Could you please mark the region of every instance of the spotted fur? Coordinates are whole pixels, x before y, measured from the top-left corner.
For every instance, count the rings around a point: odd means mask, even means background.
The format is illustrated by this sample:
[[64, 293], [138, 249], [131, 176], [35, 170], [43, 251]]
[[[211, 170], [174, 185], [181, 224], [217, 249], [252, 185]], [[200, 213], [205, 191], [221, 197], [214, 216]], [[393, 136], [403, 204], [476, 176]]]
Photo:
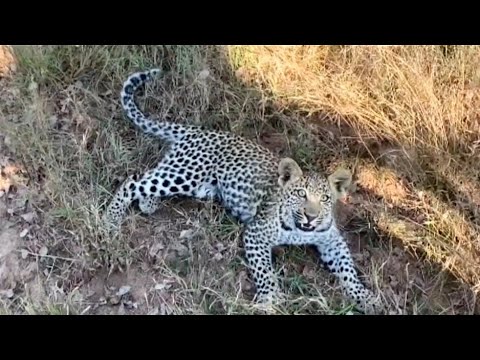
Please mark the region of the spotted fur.
[[202, 200], [208, 199], [218, 201], [241, 223], [245, 225], [244, 242], [247, 260], [256, 288], [256, 301], [269, 304], [281, 294], [274, 272], [271, 255], [272, 247], [280, 245], [315, 245], [325, 266], [337, 277], [346, 295], [353, 300], [359, 309], [367, 311], [378, 311], [382, 306], [375, 296], [360, 282], [348, 247], [337, 227], [332, 212], [333, 203], [344, 194], [351, 181], [351, 174], [344, 170], [339, 170], [327, 178], [317, 173], [304, 173], [295, 161], [289, 158], [278, 158], [266, 149], [253, 142], [230, 133], [206, 130], [198, 127], [153, 120], [145, 116], [136, 104], [134, 96], [136, 90], [160, 72], [156, 69], [132, 74], [125, 82], [121, 94], [121, 101], [126, 114], [133, 124], [145, 133], [156, 136], [171, 143], [169, 151], [155, 167], [140, 175], [132, 175], [120, 186], [109, 205], [105, 215], [106, 224], [111, 229], [118, 228], [132, 202], [138, 199], [140, 211], [145, 214], [151, 214], [157, 210], [158, 201], [179, 195]]

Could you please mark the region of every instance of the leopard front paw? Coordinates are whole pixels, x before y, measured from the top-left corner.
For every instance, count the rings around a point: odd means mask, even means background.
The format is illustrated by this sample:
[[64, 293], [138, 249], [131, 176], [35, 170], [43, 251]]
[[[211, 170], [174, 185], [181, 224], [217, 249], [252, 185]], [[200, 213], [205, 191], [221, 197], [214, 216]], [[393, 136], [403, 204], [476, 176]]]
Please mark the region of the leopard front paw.
[[271, 305], [275, 304], [278, 300], [279, 296], [274, 292], [258, 292], [254, 298], [254, 302], [257, 304], [267, 305]]
[[385, 313], [386, 309], [379, 296], [375, 295], [374, 293], [366, 289], [362, 292], [360, 297], [356, 299], [356, 305], [358, 309], [367, 315], [379, 315]]
[[279, 304], [285, 299], [284, 295], [280, 292], [276, 292], [273, 291], [269, 292], [259, 292], [255, 295], [254, 302], [254, 307], [260, 310], [270, 314], [275, 313], [275, 305]]
[[257, 293], [256, 293], [254, 301], [257, 303], [268, 304], [277, 304], [286, 300], [286, 294], [284, 294], [276, 284], [272, 284], [272, 286], [271, 287], [267, 289], [263, 288], [257, 289]]

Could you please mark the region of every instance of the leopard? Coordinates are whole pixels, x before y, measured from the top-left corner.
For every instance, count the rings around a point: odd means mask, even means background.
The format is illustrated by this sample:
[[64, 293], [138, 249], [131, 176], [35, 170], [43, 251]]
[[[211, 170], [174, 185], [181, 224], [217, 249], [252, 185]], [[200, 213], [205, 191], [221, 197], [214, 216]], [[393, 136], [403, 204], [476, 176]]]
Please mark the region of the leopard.
[[168, 144], [168, 149], [156, 165], [144, 172], [129, 175], [118, 188], [108, 205], [104, 215], [105, 224], [109, 230], [118, 230], [133, 202], [137, 202], [140, 213], [147, 215], [153, 214], [164, 200], [177, 197], [218, 202], [227, 212], [243, 226], [243, 242], [246, 264], [253, 280], [254, 290], [253, 302], [262, 305], [271, 305], [285, 298], [274, 268], [273, 249], [278, 246], [309, 246], [314, 248], [325, 268], [338, 279], [343, 295], [361, 312], [372, 314], [380, 313], [384, 308], [379, 297], [362, 282], [347, 243], [338, 226], [333, 209], [335, 203], [346, 195], [352, 182], [352, 173], [349, 169], [340, 167], [328, 176], [320, 172], [303, 171], [296, 161], [289, 157], [282, 157], [256, 142], [229, 131], [209, 129], [204, 126], [179, 123], [147, 116], [138, 106], [135, 94], [162, 72], [158, 67], [129, 74], [124, 82], [120, 94], [121, 105], [129, 121], [143, 133], [164, 141]]

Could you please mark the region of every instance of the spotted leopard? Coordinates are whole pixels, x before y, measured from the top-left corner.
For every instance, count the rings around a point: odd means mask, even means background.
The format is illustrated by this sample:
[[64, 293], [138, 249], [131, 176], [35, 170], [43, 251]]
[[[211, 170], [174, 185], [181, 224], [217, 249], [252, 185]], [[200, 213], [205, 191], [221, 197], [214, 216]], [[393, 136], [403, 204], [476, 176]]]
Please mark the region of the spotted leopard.
[[253, 142], [230, 133], [209, 130], [198, 127], [150, 119], [142, 113], [135, 101], [135, 91], [161, 72], [159, 68], [131, 74], [124, 83], [121, 93], [121, 103], [129, 119], [141, 130], [171, 143], [168, 152], [156, 166], [142, 174], [129, 176], [116, 192], [105, 213], [106, 224], [111, 229], [118, 229], [128, 208], [137, 199], [140, 211], [145, 214], [151, 214], [156, 211], [160, 200], [176, 196], [184, 196], [196, 199], [216, 200], [240, 222], [245, 225], [244, 240], [246, 259], [256, 287], [255, 301], [268, 305], [282, 297], [272, 263], [272, 247], [282, 245], [312, 245], [316, 247], [326, 268], [337, 277], [345, 294], [359, 309], [370, 313], [379, 311], [382, 307], [381, 302], [360, 281], [347, 245], [338, 228], [332, 213], [332, 208], [336, 200], [343, 196], [351, 183], [352, 175], [348, 170], [340, 169], [327, 177], [311, 172], [305, 174], [292, 158], [278, 158], [265, 148]]

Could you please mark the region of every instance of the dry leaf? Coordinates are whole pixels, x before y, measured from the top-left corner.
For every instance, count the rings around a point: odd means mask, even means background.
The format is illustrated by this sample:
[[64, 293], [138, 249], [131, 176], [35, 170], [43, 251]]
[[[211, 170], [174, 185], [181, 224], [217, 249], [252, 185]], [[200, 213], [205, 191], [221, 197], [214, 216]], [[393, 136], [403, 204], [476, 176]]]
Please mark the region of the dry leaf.
[[166, 285], [162, 283], [163, 284], [156, 284], [154, 288], [156, 289], [154, 290], [161, 290], [165, 289]]
[[29, 231], [28, 229], [24, 229], [20, 234], [20, 236], [19, 234], [20, 238], [24, 238], [28, 233]]
[[185, 238], [190, 239], [194, 234], [194, 233], [193, 229], [189, 229], [187, 230], [182, 230], [179, 237], [181, 239]]
[[159, 283], [154, 286], [155, 290], [160, 290], [169, 289], [171, 286], [172, 285], [165, 282], [161, 283]]
[[35, 214], [34, 212], [30, 212], [25, 214], [20, 215], [21, 218], [25, 221], [29, 223], [32, 223], [34, 218], [35, 218]]
[[27, 258], [29, 253], [26, 249], [22, 249], [21, 251], [21, 255], [22, 259], [26, 259]]

